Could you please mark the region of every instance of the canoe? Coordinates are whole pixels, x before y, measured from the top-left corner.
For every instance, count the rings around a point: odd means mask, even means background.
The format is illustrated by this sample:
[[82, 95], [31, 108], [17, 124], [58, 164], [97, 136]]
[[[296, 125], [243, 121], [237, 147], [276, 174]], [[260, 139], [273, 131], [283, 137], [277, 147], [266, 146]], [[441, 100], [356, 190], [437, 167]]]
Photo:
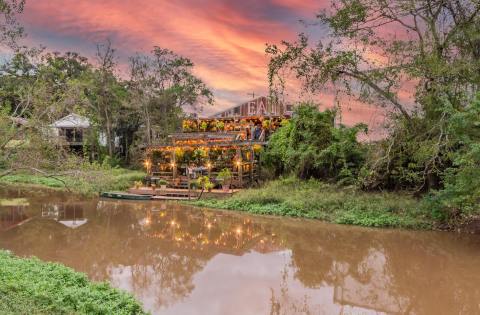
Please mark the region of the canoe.
[[99, 196], [106, 198], [120, 199], [127, 200], [149, 200], [153, 199], [151, 195], [144, 195], [134, 194], [122, 192], [102, 192]]

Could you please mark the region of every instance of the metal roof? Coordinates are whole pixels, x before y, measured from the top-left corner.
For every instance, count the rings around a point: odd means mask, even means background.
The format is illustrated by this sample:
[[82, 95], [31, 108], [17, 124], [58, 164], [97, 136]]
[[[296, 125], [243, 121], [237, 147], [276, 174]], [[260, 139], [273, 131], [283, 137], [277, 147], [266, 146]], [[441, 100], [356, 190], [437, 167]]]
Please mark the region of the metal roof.
[[83, 116], [76, 114], [71, 114], [66, 116], [57, 121], [52, 124], [51, 123], [51, 127], [58, 128], [85, 128], [85, 129], [90, 127], [90, 123], [89, 119]]

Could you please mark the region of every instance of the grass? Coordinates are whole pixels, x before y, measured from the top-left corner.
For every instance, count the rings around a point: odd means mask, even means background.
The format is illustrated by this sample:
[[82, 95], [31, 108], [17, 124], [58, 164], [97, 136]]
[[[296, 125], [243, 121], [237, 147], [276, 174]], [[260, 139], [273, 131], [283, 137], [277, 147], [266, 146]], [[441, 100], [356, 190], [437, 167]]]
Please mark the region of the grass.
[[63, 176], [57, 177], [65, 182], [65, 184], [57, 179], [43, 176], [39, 174], [24, 173], [20, 173], [12, 175], [8, 175], [0, 178], [0, 184], [15, 186], [22, 185], [43, 187], [64, 190], [69, 189], [74, 192], [86, 195], [91, 195], [99, 192], [111, 190], [124, 190], [132, 186], [134, 181], [139, 181], [145, 176], [145, 172], [129, 170], [120, 168], [112, 168], [110, 169], [94, 169], [82, 171], [80, 176], [75, 175], [69, 176]]
[[292, 178], [286, 178], [269, 182], [261, 188], [249, 189], [242, 191], [227, 199], [206, 199], [192, 202], [194, 205], [222, 209], [244, 211], [255, 214], [300, 217], [316, 219], [342, 224], [348, 224], [372, 227], [396, 227], [416, 229], [431, 228], [433, 223], [421, 209], [420, 202], [409, 196], [395, 193], [372, 193], [360, 192], [353, 188], [341, 188], [314, 180], [302, 181]]
[[0, 251], [0, 314], [121, 314], [146, 314], [139, 303], [129, 294], [111, 287], [105, 283], [91, 283], [86, 276], [60, 264], [43, 262], [35, 258], [24, 259], [16, 257], [5, 251]]

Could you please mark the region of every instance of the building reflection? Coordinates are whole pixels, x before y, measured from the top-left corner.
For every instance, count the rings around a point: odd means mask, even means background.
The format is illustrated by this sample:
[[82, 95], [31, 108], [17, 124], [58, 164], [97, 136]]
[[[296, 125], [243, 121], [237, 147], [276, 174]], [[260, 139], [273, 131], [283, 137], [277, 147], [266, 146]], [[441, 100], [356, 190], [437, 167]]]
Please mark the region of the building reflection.
[[68, 228], [75, 229], [87, 223], [89, 219], [85, 218], [83, 203], [77, 203], [72, 203], [50, 204], [45, 207], [46, 209], [42, 210], [41, 217], [54, 220], [59, 223]]
[[9, 230], [26, 222], [31, 218], [26, 214], [26, 209], [29, 205], [28, 200], [24, 198], [12, 198], [8, 199], [0, 199], [0, 232]]

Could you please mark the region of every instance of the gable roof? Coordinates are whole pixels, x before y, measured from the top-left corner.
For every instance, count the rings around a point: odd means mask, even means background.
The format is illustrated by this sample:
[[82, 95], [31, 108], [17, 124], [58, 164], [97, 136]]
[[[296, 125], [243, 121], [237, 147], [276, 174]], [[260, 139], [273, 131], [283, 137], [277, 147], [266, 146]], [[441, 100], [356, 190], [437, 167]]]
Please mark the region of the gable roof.
[[88, 128], [90, 127], [90, 123], [89, 119], [83, 116], [77, 114], [71, 113], [73, 114], [68, 115], [50, 125], [55, 128]]

